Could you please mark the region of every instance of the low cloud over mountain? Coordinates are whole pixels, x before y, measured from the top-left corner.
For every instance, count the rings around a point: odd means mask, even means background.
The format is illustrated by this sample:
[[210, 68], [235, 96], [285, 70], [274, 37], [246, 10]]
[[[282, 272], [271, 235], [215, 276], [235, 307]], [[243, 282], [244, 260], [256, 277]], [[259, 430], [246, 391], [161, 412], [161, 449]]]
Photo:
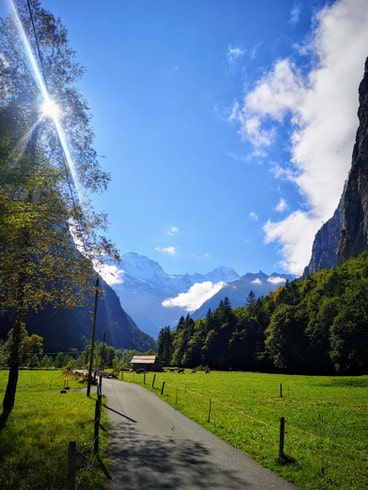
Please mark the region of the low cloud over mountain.
[[106, 270], [104, 277], [111, 285], [116, 292], [124, 309], [134, 320], [140, 328], [156, 338], [161, 328], [168, 326], [175, 328], [181, 316], [189, 313], [194, 317], [205, 316], [209, 307], [216, 308], [221, 300], [227, 296], [232, 306], [244, 305], [249, 292], [253, 290], [257, 297], [268, 293], [294, 276], [273, 274], [269, 276], [261, 272], [257, 274], [247, 274], [241, 277], [233, 269], [226, 267], [219, 267], [206, 274], [186, 274], [170, 275], [165, 272], [158, 263], [146, 257], [132, 252], [123, 255], [120, 263], [116, 269]]

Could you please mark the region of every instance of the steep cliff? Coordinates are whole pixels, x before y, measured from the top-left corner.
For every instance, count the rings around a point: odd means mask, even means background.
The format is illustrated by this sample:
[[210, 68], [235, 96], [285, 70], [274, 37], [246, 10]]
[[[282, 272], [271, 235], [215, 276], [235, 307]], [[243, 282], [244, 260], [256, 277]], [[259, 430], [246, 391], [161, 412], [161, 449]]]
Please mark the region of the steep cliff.
[[[35, 333], [44, 337], [44, 352], [70, 351], [72, 349], [82, 350], [91, 340], [94, 305], [94, 295], [87, 296], [86, 306], [69, 309], [48, 307], [36, 313], [29, 313], [25, 319], [25, 325], [29, 335]], [[102, 341], [106, 333], [106, 343], [116, 348], [131, 349], [136, 349], [143, 352], [156, 346], [154, 339], [142, 331], [138, 327], [128, 314], [124, 311], [116, 294], [109, 285], [100, 278], [100, 288], [103, 292], [98, 302], [96, 328], [96, 342]], [[13, 323], [13, 312], [5, 309], [0, 309], [0, 339], [6, 339], [8, 331]]]
[[368, 57], [365, 64], [365, 70], [364, 77], [359, 88], [359, 105], [358, 116], [360, 122], [353, 151], [352, 164], [345, 192], [343, 210], [343, 225], [342, 233], [337, 252], [338, 262], [344, 262], [352, 256], [364, 251], [368, 248]]
[[311, 259], [304, 271], [304, 276], [312, 274], [319, 270], [329, 268], [346, 261], [352, 256], [368, 249], [368, 57], [365, 63], [364, 77], [359, 87], [359, 107], [358, 112], [359, 124], [352, 156], [352, 166], [338, 206], [332, 218], [326, 222], [316, 234], [313, 245]]
[[345, 189], [344, 190], [338, 206], [333, 215], [321, 228], [316, 235], [313, 243], [311, 259], [308, 265], [304, 270], [303, 276], [311, 275], [320, 270], [330, 268], [337, 265], [337, 250], [341, 235], [343, 219], [343, 209]]

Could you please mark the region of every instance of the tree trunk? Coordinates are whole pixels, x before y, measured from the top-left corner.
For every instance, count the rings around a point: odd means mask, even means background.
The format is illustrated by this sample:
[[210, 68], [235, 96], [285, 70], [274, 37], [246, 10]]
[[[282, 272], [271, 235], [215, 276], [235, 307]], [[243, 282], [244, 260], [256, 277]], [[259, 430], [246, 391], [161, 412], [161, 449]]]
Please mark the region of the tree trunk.
[[3, 401], [3, 409], [4, 413], [9, 413], [13, 409], [15, 402], [15, 397], [18, 379], [19, 367], [19, 355], [21, 336], [21, 327], [22, 329], [21, 315], [18, 308], [17, 310], [13, 327], [13, 337], [11, 346], [10, 363], [10, 367], [9, 372], [8, 381], [5, 394]]

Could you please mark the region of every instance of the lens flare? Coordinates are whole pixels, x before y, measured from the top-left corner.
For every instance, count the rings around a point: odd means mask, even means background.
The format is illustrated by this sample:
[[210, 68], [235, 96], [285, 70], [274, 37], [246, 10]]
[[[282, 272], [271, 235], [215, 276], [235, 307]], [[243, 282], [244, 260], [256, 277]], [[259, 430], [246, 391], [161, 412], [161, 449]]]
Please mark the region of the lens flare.
[[32, 74], [40, 92], [41, 98], [43, 102], [41, 104], [41, 113], [45, 117], [49, 117], [53, 120], [69, 171], [72, 178], [79, 202], [82, 206], [84, 201], [82, 188], [80, 184], [75, 165], [70, 152], [64, 132], [59, 119], [60, 110], [50, 96], [41, 72], [22, 24], [17, 12], [16, 8], [12, 0], [9, 0], [15, 21], [16, 27], [21, 38], [25, 54], [29, 62], [32, 69]]
[[57, 120], [59, 117], [61, 112], [59, 106], [50, 98], [45, 98], [41, 104], [40, 109], [42, 116], [53, 120]]

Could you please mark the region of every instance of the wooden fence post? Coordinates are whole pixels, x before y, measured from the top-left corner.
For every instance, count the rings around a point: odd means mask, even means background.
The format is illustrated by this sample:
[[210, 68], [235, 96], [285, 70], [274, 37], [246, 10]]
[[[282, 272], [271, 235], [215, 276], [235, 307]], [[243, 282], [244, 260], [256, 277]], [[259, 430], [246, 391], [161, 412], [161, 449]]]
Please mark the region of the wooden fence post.
[[96, 401], [95, 410], [94, 431], [94, 453], [98, 455], [99, 447], [99, 430], [100, 426], [101, 408], [101, 402], [102, 396], [100, 393]]
[[152, 383], [152, 388], [154, 388], [155, 381], [156, 377], [156, 373], [155, 375], [154, 373]]
[[285, 459], [284, 450], [284, 443], [285, 425], [285, 419], [286, 418], [282, 417], [280, 419], [280, 431], [279, 450], [279, 458], [281, 459]]
[[177, 386], [176, 393], [176, 401], [175, 402], [177, 406], [178, 400], [178, 389], [179, 389]]
[[208, 415], [207, 422], [210, 423], [211, 411], [211, 406], [212, 402], [210, 397], [209, 402]]
[[163, 381], [161, 390], [161, 394], [162, 396], [164, 392], [165, 382], [165, 381]]
[[67, 490], [74, 490], [75, 488], [75, 473], [76, 467], [75, 463], [76, 457], [76, 441], [70, 441], [68, 447], [68, 460], [67, 481]]
[[280, 384], [280, 396], [282, 399], [283, 395], [283, 390], [281, 382]]

